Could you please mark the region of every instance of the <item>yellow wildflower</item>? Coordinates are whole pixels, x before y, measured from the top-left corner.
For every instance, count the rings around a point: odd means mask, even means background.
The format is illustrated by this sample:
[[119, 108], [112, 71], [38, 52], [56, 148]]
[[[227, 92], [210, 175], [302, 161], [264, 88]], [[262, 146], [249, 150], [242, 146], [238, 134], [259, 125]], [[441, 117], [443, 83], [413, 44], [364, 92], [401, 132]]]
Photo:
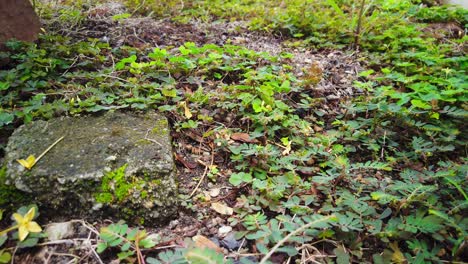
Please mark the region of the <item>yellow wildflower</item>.
[[36, 222], [32, 221], [34, 217], [35, 213], [35, 208], [33, 207], [23, 216], [17, 213], [13, 214], [13, 217], [18, 224], [19, 238], [20, 241], [22, 241], [27, 237], [30, 232], [41, 232], [42, 230], [41, 228]]

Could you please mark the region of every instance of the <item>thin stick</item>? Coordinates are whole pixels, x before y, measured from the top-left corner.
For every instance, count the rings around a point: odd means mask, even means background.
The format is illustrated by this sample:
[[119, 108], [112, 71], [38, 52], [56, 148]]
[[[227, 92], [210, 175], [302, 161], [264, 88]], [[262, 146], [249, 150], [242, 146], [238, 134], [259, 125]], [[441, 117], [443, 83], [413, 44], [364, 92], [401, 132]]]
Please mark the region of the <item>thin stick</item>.
[[162, 147], [162, 144], [157, 141], [153, 139], [148, 138], [148, 135], [150, 131], [150, 129], [147, 130], [147, 131], [144, 139], [156, 144]]
[[201, 161], [199, 159], [198, 162], [204, 165], [205, 165], [205, 169], [203, 174], [197, 185], [194, 190], [193, 190], [189, 196], [190, 197], [194, 196], [193, 195], [197, 190], [203, 181], [207, 174], [208, 170], [211, 165], [213, 165], [214, 157], [214, 156], [212, 153], [211, 160], [211, 164], [208, 166]]
[[357, 50], [359, 50], [359, 46], [361, 30], [362, 21], [364, 13], [364, 9], [366, 0], [362, 0], [361, 3], [358, 16], [358, 21], [355, 32], [355, 38], [354, 43], [356, 51]]
[[62, 140], [64, 139], [64, 136], [63, 136], [57, 140], [51, 145], [43, 152], [36, 158], [35, 163], [36, 163], [49, 151], [57, 144]]
[[316, 220], [309, 223], [301, 227], [290, 233], [276, 244], [262, 259], [259, 263], [260, 264], [265, 264], [266, 262], [280, 246], [286, 242], [293, 236], [297, 234], [302, 232], [308, 228], [320, 222], [322, 222], [330, 219], [336, 216], [332, 215], [320, 219]]

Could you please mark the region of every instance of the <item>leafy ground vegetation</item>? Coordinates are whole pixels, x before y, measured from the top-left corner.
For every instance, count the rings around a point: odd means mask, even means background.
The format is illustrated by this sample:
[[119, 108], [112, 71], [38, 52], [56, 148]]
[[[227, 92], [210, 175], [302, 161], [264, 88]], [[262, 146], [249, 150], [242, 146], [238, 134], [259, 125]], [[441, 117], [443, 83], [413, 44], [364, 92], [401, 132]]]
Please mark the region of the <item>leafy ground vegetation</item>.
[[[128, 0], [122, 4], [71, 1], [35, 3], [46, 29], [37, 44], [9, 42], [9, 51], [1, 54], [4, 63], [0, 70], [0, 143], [3, 148], [11, 131], [22, 123], [64, 115], [90, 114], [105, 111], [162, 111], [171, 121], [183, 206], [180, 217], [165, 228], [131, 228], [122, 222], [90, 224], [76, 220], [89, 230], [88, 247], [76, 248], [73, 254], [54, 255], [78, 262], [104, 262], [119, 259], [123, 262], [144, 263], [425, 263], [463, 262], [468, 260], [468, 196], [466, 154], [467, 82], [466, 31], [468, 11], [428, 1], [406, 0], [379, 1], [285, 0], [281, 1], [251, 0], [182, 1]], [[17, 247], [34, 246], [40, 241], [35, 228], [28, 243], [15, 243], [22, 236], [0, 237], [0, 263], [9, 261], [13, 252], [19, 260], [33, 258], [31, 251], [22, 251]], [[232, 227], [240, 244], [234, 249], [216, 244], [220, 226]], [[0, 202], [5, 209], [19, 199], [12, 188], [1, 184]], [[21, 207], [11, 230], [32, 221], [35, 210]], [[1, 169], [0, 181], [6, 172]]]

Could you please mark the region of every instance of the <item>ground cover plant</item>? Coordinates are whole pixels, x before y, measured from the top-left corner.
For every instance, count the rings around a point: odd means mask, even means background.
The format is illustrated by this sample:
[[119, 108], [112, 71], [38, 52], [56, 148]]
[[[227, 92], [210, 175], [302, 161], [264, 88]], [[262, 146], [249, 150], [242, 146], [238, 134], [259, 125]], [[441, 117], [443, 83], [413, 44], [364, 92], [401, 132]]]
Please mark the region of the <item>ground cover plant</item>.
[[[162, 111], [172, 124], [175, 155], [181, 180], [191, 187], [180, 191], [185, 213], [204, 225], [214, 217], [234, 229], [236, 238], [243, 241], [239, 249], [228, 251], [203, 238], [213, 236], [209, 228], [178, 239], [166, 239], [125, 223], [85, 225], [91, 232], [96, 255], [73, 256], [78, 261], [99, 262], [100, 258], [133, 263], [328, 263], [427, 263], [462, 262], [467, 260], [468, 200], [466, 153], [467, 84], [466, 29], [468, 14], [467, 10], [418, 1], [262, 1], [229, 0], [209, 1], [149, 1], [128, 0], [126, 12], [108, 15], [106, 9], [86, 1], [53, 5], [47, 2], [38, 5], [38, 11], [46, 22], [46, 30], [37, 43], [8, 42], [8, 51], [0, 54], [10, 62], [0, 69], [0, 122], [2, 146], [13, 129], [23, 123], [64, 115], [90, 114], [106, 111]], [[156, 47], [149, 42], [137, 45], [79, 33], [96, 28], [96, 17], [101, 17], [111, 25], [119, 25], [143, 15], [173, 20], [176, 25], [225, 22], [245, 26], [251, 31], [280, 36], [284, 50], [274, 54], [249, 49], [228, 40], [221, 44], [184, 39], [179, 45], [168, 44]], [[354, 96], [329, 99], [317, 88], [328, 76], [316, 63], [298, 70], [293, 64], [294, 49], [310, 49], [325, 54], [338, 49], [361, 62], [364, 69], [355, 75]], [[18, 197], [1, 194], [0, 205], [11, 213], [16, 210]], [[14, 235], [0, 251], [0, 259], [10, 259], [16, 243]], [[5, 172], [3, 168], [0, 172], [0, 190], [15, 194], [3, 181]], [[208, 194], [221, 188], [222, 196]], [[0, 240], [2, 245], [8, 240], [4, 234]]]

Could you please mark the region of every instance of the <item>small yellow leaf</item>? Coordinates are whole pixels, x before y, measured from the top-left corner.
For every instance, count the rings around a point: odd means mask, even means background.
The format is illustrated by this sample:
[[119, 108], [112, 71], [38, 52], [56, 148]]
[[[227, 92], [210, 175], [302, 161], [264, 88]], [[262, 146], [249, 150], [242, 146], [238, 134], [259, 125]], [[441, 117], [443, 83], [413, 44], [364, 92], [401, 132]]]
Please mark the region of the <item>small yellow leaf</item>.
[[36, 158], [32, 155], [30, 155], [26, 160], [24, 159], [17, 160], [22, 166], [29, 170], [34, 166], [36, 162]]
[[392, 255], [392, 261], [395, 263], [406, 263], [406, 259], [405, 257], [399, 248], [399, 247], [397, 242], [392, 242], [394, 243], [389, 244], [390, 248], [394, 251]]
[[22, 225], [23, 226], [19, 226], [18, 230], [19, 240], [22, 241], [28, 236], [29, 232], [30, 231], [28, 231], [26, 226]]
[[184, 114], [187, 119], [189, 119], [193, 116], [190, 110], [187, 106], [187, 104], [184, 100], [184, 102], [181, 102], [180, 104], [184, 109]]
[[36, 222], [32, 221], [28, 223], [26, 227], [27, 227], [27, 229], [31, 232], [38, 233], [36, 232], [41, 232], [42, 230], [42, 229]]
[[216, 202], [211, 204], [211, 208], [220, 214], [227, 215], [232, 215], [233, 213], [233, 209], [230, 207], [226, 205], [221, 203]]

